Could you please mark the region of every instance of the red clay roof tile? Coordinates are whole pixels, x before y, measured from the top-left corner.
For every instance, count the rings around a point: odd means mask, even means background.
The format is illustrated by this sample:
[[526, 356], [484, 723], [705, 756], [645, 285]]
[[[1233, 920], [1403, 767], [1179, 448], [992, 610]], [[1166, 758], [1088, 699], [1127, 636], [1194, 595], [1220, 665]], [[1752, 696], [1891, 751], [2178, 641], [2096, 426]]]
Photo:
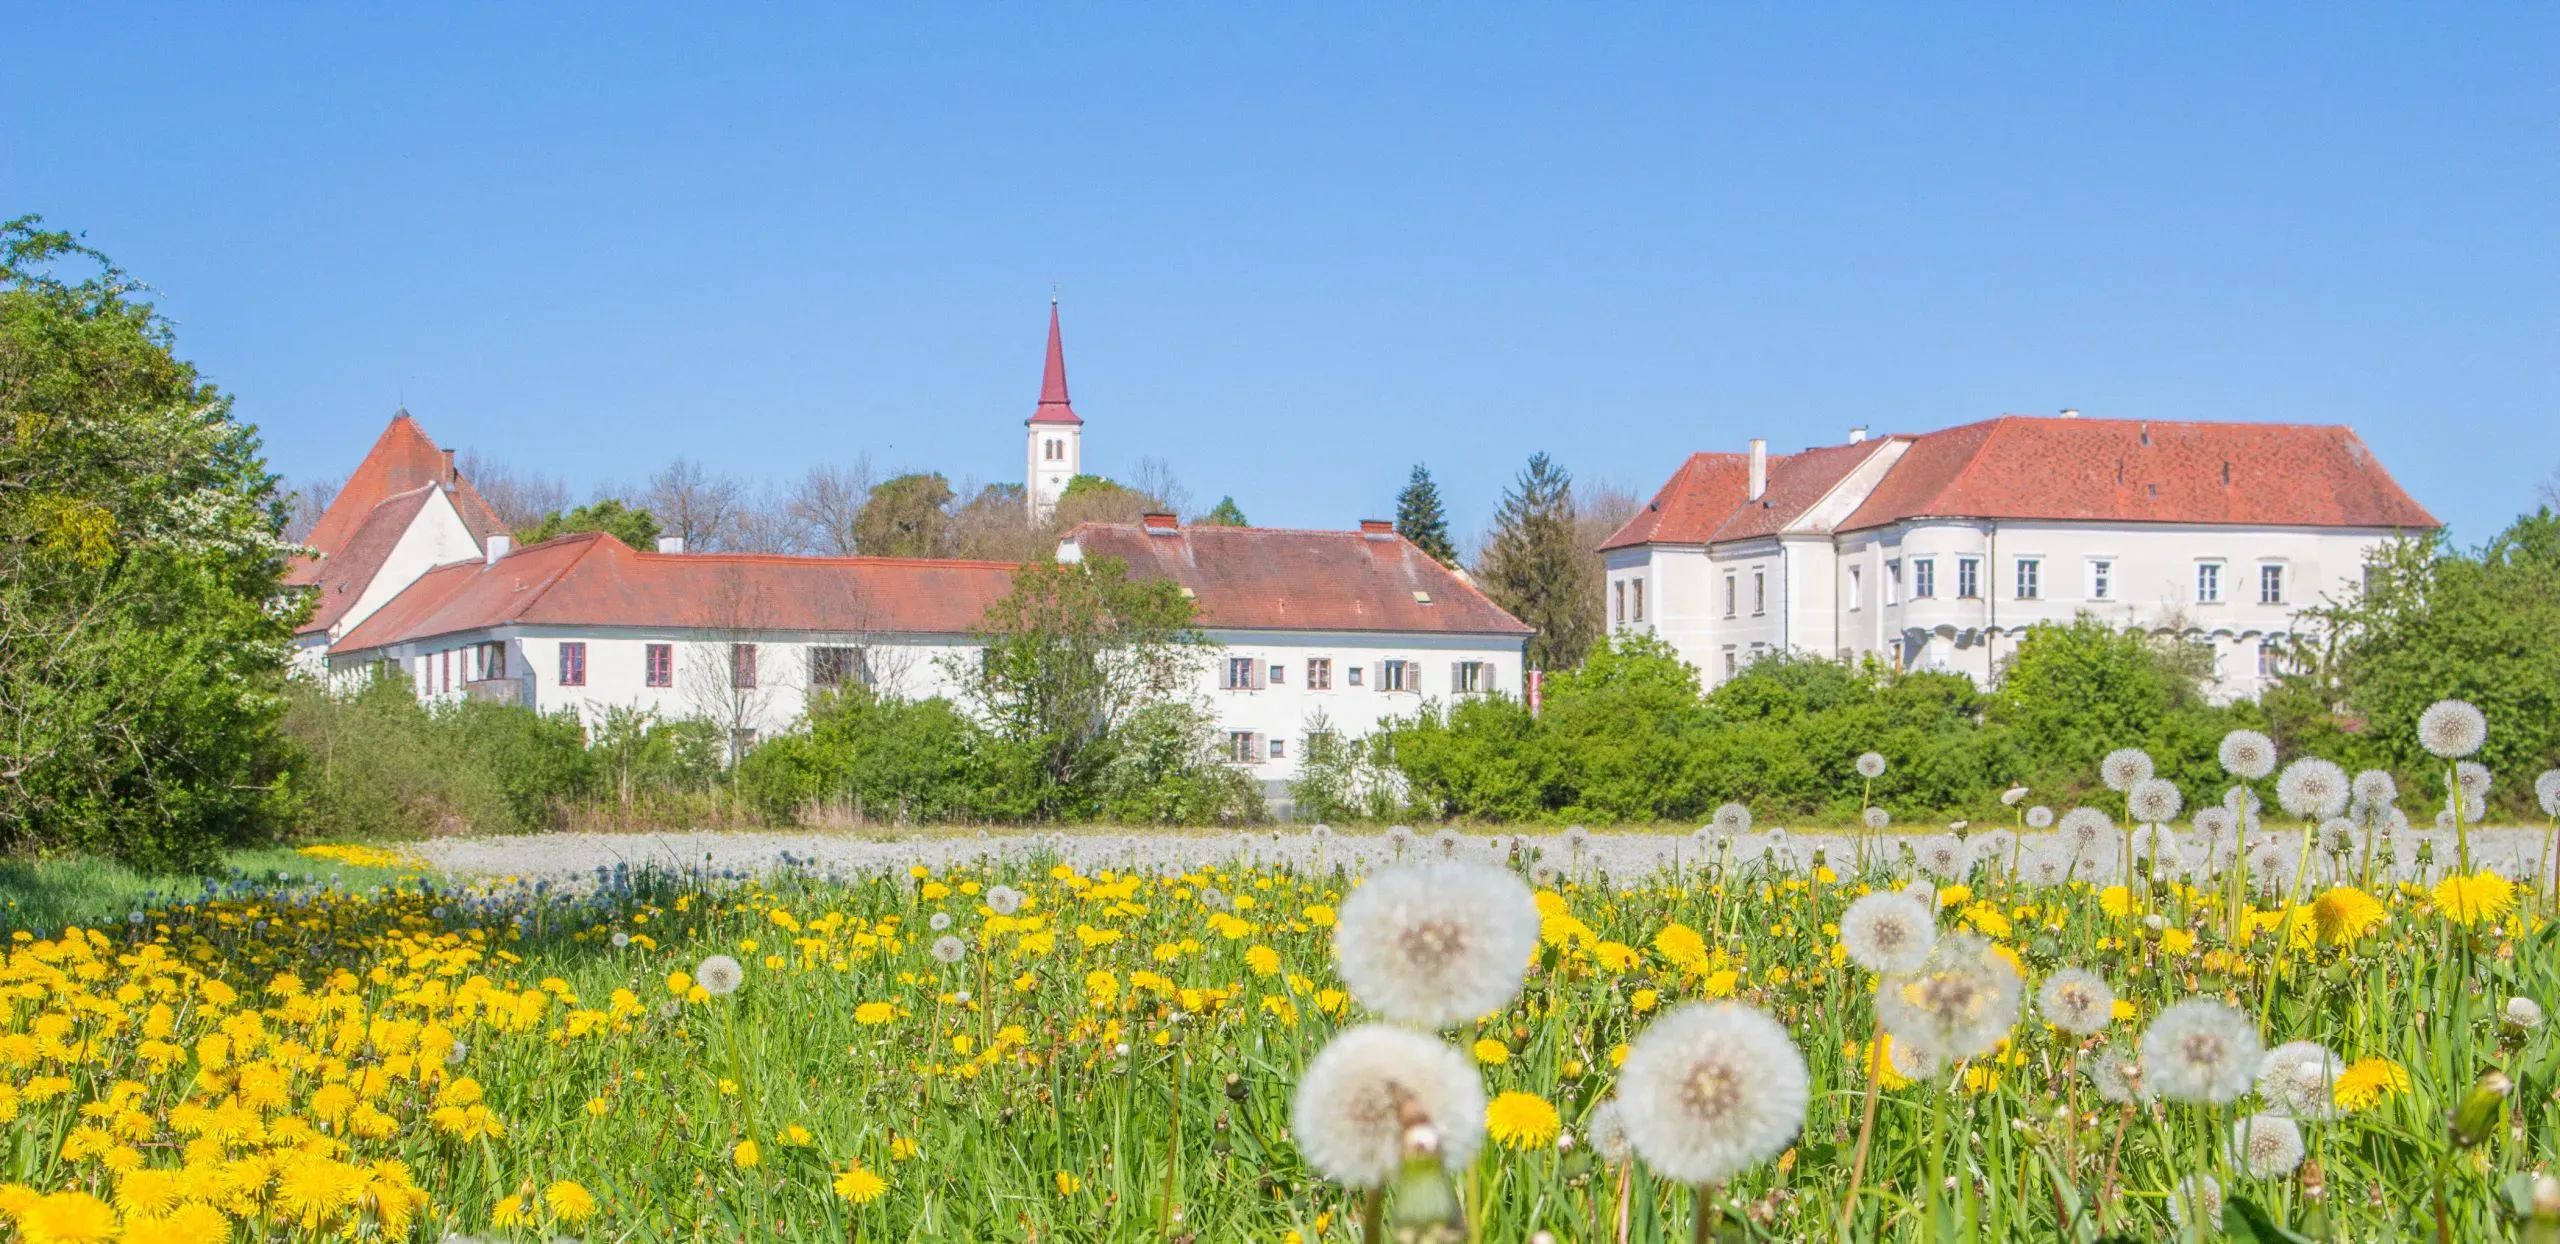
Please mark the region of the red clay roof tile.
[[1319, 531], [1194, 525], [1151, 532], [1138, 525], [1089, 523], [1072, 528], [1064, 538], [1090, 556], [1108, 556], [1127, 563], [1133, 576], [1169, 578], [1191, 591], [1202, 627], [1239, 629], [1525, 635], [1532, 630], [1496, 605], [1470, 582], [1393, 532]]

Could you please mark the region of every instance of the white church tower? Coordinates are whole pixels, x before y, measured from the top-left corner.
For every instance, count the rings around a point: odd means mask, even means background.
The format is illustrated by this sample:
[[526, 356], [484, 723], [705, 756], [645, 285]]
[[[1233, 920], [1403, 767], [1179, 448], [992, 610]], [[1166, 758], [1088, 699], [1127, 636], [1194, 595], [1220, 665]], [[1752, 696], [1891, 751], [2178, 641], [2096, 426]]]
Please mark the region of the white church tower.
[[1030, 518], [1035, 523], [1047, 521], [1070, 480], [1080, 473], [1080, 440], [1083, 421], [1074, 413], [1069, 400], [1057, 303], [1053, 297], [1045, 366], [1040, 398], [1033, 414], [1027, 420], [1027, 468], [1025, 488]]

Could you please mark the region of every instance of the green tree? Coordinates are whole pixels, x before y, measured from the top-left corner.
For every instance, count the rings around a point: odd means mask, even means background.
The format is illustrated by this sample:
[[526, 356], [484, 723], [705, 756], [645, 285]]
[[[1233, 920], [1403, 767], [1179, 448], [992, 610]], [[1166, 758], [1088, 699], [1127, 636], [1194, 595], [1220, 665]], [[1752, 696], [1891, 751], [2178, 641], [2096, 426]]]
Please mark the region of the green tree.
[[657, 520], [648, 510], [632, 506], [617, 498], [601, 498], [567, 511], [554, 510], [518, 533], [518, 539], [527, 544], [584, 532], [603, 532], [636, 549], [650, 550], [661, 531]]
[[978, 718], [989, 723], [1000, 745], [1012, 751], [1022, 773], [1036, 784], [1028, 799], [1033, 814], [1051, 819], [1091, 810], [1094, 778], [1109, 755], [1108, 740], [1139, 710], [1179, 698], [1209, 643], [1195, 621], [1195, 607], [1169, 579], [1132, 579], [1125, 564], [1109, 557], [1073, 563], [1033, 563], [1021, 567], [1008, 594], [990, 606], [981, 622], [977, 656], [950, 659], [955, 680], [963, 684]]
[[1231, 496], [1222, 496], [1219, 502], [1206, 514], [1194, 521], [1198, 525], [1234, 527], [1249, 527], [1250, 523], [1240, 508]]
[[1424, 465], [1416, 464], [1397, 498], [1395, 528], [1402, 537], [1445, 565], [1456, 567], [1459, 557], [1451, 538], [1442, 502], [1435, 482]]
[[[253, 431], [232, 418], [229, 399], [174, 354], [173, 332], [124, 273], [66, 233], [46, 231], [30, 216], [0, 226], [0, 848], [81, 848], [153, 868], [209, 867], [221, 848], [270, 832], [286, 812], [288, 747], [281, 733], [286, 649], [301, 610], [280, 607], [283, 507]], [[64, 265], [89, 269], [75, 280], [56, 273]]]
[[875, 487], [855, 518], [854, 533], [856, 548], [862, 555], [880, 557], [921, 557], [933, 555], [942, 548], [954, 494], [946, 479], [938, 473], [912, 473], [890, 479]]
[[1599, 630], [1599, 619], [1584, 591], [1584, 554], [1578, 543], [1570, 475], [1543, 453], [1536, 453], [1504, 496], [1477, 577], [1497, 604], [1537, 630], [1527, 646], [1531, 666], [1548, 670], [1566, 670], [1579, 663]]

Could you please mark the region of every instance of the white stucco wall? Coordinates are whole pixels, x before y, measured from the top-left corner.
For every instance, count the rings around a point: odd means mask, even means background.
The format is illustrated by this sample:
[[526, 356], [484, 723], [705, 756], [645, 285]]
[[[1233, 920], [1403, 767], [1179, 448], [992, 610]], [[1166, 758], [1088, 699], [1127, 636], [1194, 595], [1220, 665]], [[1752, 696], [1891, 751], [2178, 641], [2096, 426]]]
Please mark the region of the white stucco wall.
[[[1308, 733], [1319, 718], [1341, 738], [1363, 738], [1389, 718], [1410, 717], [1427, 703], [1445, 704], [1464, 694], [1489, 694], [1518, 698], [1524, 694], [1523, 640], [1517, 637], [1343, 632], [1214, 631], [1209, 634], [1222, 648], [1203, 672], [1198, 692], [1223, 732], [1251, 732], [1266, 743], [1261, 759], [1246, 767], [1266, 781], [1293, 779], [1299, 772]], [[1378, 688], [1377, 667], [1389, 659], [1414, 662], [1420, 682], [1415, 689], [1389, 691]], [[1479, 661], [1490, 669], [1491, 685], [1487, 691], [1468, 693], [1453, 689], [1454, 665]], [[1251, 659], [1259, 668], [1261, 687], [1225, 688], [1223, 667], [1229, 659]], [[1331, 660], [1331, 688], [1317, 691], [1306, 684], [1310, 660]], [[1268, 757], [1266, 744], [1275, 739], [1284, 744], [1281, 758]], [[1282, 676], [1270, 678], [1275, 665]]]

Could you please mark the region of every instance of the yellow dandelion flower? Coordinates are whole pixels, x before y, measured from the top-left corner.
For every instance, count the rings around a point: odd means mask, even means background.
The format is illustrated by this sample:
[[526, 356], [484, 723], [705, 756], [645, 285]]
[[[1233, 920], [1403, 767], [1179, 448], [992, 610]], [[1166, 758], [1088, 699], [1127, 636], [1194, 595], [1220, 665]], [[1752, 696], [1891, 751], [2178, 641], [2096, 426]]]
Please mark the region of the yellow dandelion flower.
[[2366, 1058], [2353, 1063], [2337, 1076], [2332, 1089], [2335, 1102], [2351, 1111], [2365, 1110], [2393, 1096], [2408, 1092], [2412, 1086], [2410, 1075], [2402, 1066], [2391, 1060], [2382, 1058]]
[[596, 1203], [591, 1193], [576, 1181], [562, 1180], [548, 1185], [543, 1192], [543, 1200], [553, 1216], [566, 1223], [574, 1224], [582, 1222], [592, 1215], [596, 1208]]
[[884, 1195], [888, 1188], [887, 1181], [857, 1161], [833, 1179], [833, 1189], [839, 1197], [856, 1205], [867, 1205]]
[[1059, 1196], [1064, 1197], [1073, 1196], [1082, 1186], [1082, 1180], [1071, 1173], [1061, 1170], [1054, 1173], [1053, 1182]]
[[2349, 944], [2387, 922], [2387, 911], [2380, 901], [2355, 886], [2339, 886], [2322, 893], [2312, 905], [2313, 922], [2322, 941], [2335, 945]]
[[2467, 926], [2500, 919], [2513, 903], [2514, 885], [2505, 878], [2485, 869], [2471, 876], [2449, 876], [2436, 887], [2432, 895], [2436, 907], [2448, 920]]
[[1553, 1142], [1562, 1124], [1557, 1110], [1541, 1096], [1510, 1090], [1499, 1095], [1487, 1107], [1486, 1119], [1487, 1133], [1497, 1143], [1514, 1150], [1526, 1150], [1540, 1147]]
[[84, 1244], [115, 1239], [118, 1233], [118, 1219], [114, 1210], [104, 1202], [86, 1192], [66, 1191], [42, 1195], [17, 1213], [17, 1227], [28, 1244]]
[[745, 1139], [735, 1145], [731, 1153], [732, 1162], [741, 1169], [752, 1169], [761, 1163], [761, 1148], [754, 1139]]
[[1484, 1065], [1495, 1066], [1507, 1063], [1510, 1058], [1510, 1050], [1501, 1042], [1488, 1037], [1475, 1042], [1472, 1048], [1475, 1058]]

